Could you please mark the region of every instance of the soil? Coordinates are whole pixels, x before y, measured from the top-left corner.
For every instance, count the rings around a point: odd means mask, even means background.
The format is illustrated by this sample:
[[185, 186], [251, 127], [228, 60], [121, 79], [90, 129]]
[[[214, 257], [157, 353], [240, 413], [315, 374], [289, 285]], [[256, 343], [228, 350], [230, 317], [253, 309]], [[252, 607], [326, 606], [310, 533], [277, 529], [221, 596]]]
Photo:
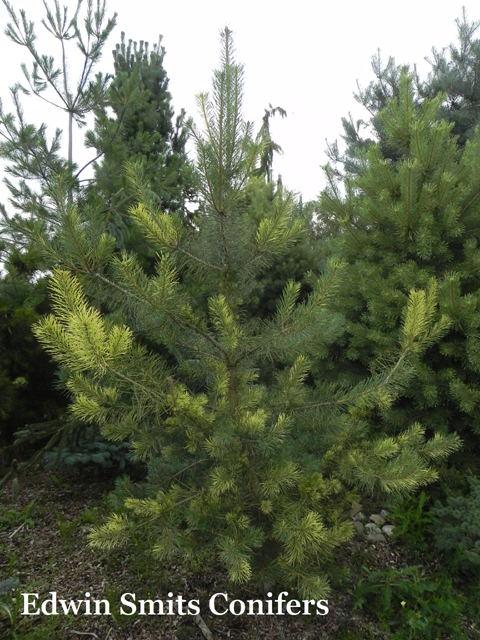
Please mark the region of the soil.
[[[145, 564], [145, 554], [136, 551], [134, 546], [126, 551], [106, 553], [89, 547], [87, 537], [94, 523], [99, 524], [108, 510], [105, 497], [113, 488], [115, 480], [79, 472], [62, 475], [38, 469], [27, 478], [22, 479], [16, 504], [12, 505], [8, 484], [0, 498], [0, 580], [15, 575], [21, 582], [16, 596], [20, 598], [15, 626], [18, 638], [54, 640], [90, 638], [101, 640], [206, 640], [229, 638], [233, 640], [254, 640], [264, 638], [273, 640], [376, 639], [389, 638], [389, 632], [360, 608], [354, 609], [355, 598], [348, 592], [365, 565], [374, 570], [405, 566], [401, 547], [395, 542], [373, 545], [359, 535], [337, 557], [338, 574], [333, 580], [333, 593], [328, 602], [329, 615], [269, 616], [230, 615], [214, 616], [209, 609], [208, 602], [211, 594], [227, 592], [242, 600], [268, 597], [226, 585], [225, 574], [218, 567], [209, 567], [189, 573], [180, 567], [158, 567], [149, 561]], [[85, 599], [85, 592], [90, 593], [90, 599], [109, 599], [111, 615], [19, 615], [23, 609], [23, 593], [38, 593], [37, 607], [52, 591], [65, 600]], [[168, 593], [181, 594], [186, 601], [199, 600], [201, 608], [200, 616], [158, 615], [119, 615], [121, 593], [136, 593], [136, 599], [168, 599]], [[0, 637], [9, 637], [10, 622], [0, 611]], [[465, 628], [472, 639], [480, 637], [473, 621], [465, 619]]]

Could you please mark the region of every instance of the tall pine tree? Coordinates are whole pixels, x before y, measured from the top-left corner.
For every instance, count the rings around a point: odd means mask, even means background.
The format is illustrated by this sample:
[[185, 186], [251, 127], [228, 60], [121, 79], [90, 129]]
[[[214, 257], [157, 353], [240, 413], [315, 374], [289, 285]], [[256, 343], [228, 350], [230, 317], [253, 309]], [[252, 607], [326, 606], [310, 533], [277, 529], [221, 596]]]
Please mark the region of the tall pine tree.
[[[5, 32], [8, 38], [18, 45], [25, 48], [33, 62], [31, 72], [25, 63], [21, 65], [25, 83], [16, 83], [10, 90], [15, 110], [13, 114], [5, 111], [0, 100], [0, 157], [7, 161], [6, 174], [11, 177], [3, 179], [11, 195], [10, 201], [16, 211], [27, 213], [49, 225], [59, 199], [56, 189], [57, 177], [61, 174], [71, 199], [77, 186], [80, 172], [75, 162], [73, 143], [73, 124], [82, 127], [95, 106], [104, 102], [108, 77], [94, 71], [101, 57], [106, 40], [115, 26], [116, 14], [107, 20], [105, 0], [98, 0], [94, 9], [93, 0], [87, 0], [85, 15], [81, 16], [82, 0], [78, 0], [72, 16], [66, 6], [61, 9], [59, 0], [54, 0], [53, 8], [44, 2], [46, 14], [41, 23], [51, 37], [58, 42], [61, 63], [57, 63], [53, 57], [41, 53], [37, 48], [37, 36], [34, 22], [28, 20], [27, 12], [21, 8], [18, 14], [8, 0], [2, 0], [10, 19]], [[49, 144], [47, 140], [47, 128], [44, 123], [38, 127], [26, 122], [20, 98], [21, 94], [30, 95], [67, 114], [66, 120], [67, 140], [67, 157], [63, 158], [60, 152], [62, 129], [57, 128]], [[74, 41], [84, 60], [78, 77], [73, 80], [69, 72], [68, 43]], [[17, 247], [22, 241], [21, 225], [15, 226], [14, 221], [7, 219], [4, 206], [1, 208], [8, 232], [17, 231], [15, 240]]]
[[[76, 164], [76, 152], [73, 142], [74, 124], [82, 127], [93, 108], [105, 100], [107, 77], [94, 73], [107, 39], [115, 25], [115, 14], [108, 19], [105, 1], [75, 2], [73, 8], [61, 7], [58, 0], [51, 3], [44, 2], [45, 14], [41, 24], [58, 48], [60, 62], [39, 50], [37, 26], [29, 19], [29, 12], [2, 0], [7, 15], [5, 36], [27, 52], [33, 66], [22, 64], [22, 79], [9, 89], [14, 113], [9, 112], [0, 99], [0, 157], [5, 164], [3, 181], [9, 195], [8, 205], [0, 204], [1, 224], [0, 262], [5, 266], [2, 281], [0, 367], [0, 392], [3, 402], [0, 418], [0, 441], [10, 445], [13, 432], [35, 422], [33, 430], [45, 442], [49, 435], [61, 436], [61, 415], [65, 400], [55, 386], [54, 366], [46, 360], [29, 327], [39, 315], [49, 309], [46, 293], [46, 279], [41, 271], [53, 265], [51, 261], [40, 260], [40, 255], [31, 244], [31, 237], [24, 227], [41, 228], [46, 236], [55, 232], [57, 208], [65, 192], [72, 199], [78, 195], [81, 171]], [[22, 102], [24, 96], [62, 111], [67, 138], [66, 158], [62, 153], [61, 145], [63, 131], [59, 126], [50, 137], [46, 124], [34, 125], [26, 119]], [[75, 78], [71, 71], [69, 49], [73, 44], [80, 50], [81, 68]], [[26, 442], [30, 447], [34, 439], [32, 430]], [[63, 179], [59, 189], [59, 175]]]
[[123, 170], [126, 160], [140, 163], [143, 169], [145, 182], [161, 209], [166, 212], [180, 212], [187, 216], [185, 205], [188, 200], [194, 198], [192, 167], [188, 160], [185, 147], [188, 133], [183, 110], [173, 122], [174, 113], [168, 88], [168, 79], [164, 64], [165, 50], [160, 41], [150, 52], [148, 43], [125, 43], [125, 33], [113, 52], [115, 74], [109, 87], [107, 104], [99, 106], [96, 112], [95, 128], [87, 135], [87, 143], [96, 149], [101, 161], [95, 165], [95, 178], [90, 191], [98, 195], [108, 205], [109, 227], [117, 236], [120, 246], [132, 248], [138, 255], [142, 252], [142, 242], [129, 222], [128, 210], [134, 200]]

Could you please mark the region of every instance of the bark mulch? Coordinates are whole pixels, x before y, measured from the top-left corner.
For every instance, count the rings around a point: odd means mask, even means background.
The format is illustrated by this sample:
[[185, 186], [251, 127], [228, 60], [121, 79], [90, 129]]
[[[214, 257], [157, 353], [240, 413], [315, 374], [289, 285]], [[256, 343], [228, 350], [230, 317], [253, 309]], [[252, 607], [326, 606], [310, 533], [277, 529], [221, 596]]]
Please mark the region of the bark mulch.
[[[248, 599], [262, 598], [259, 594], [226, 587], [225, 575], [218, 568], [207, 567], [190, 574], [180, 567], [160, 568], [145, 560], [146, 555], [132, 549], [108, 554], [91, 548], [87, 545], [87, 535], [92, 526], [100, 522], [107, 511], [105, 496], [113, 489], [114, 481], [79, 472], [67, 474], [52, 473], [39, 469], [20, 481], [20, 491], [15, 506], [11, 503], [8, 485], [0, 498], [0, 580], [10, 576], [19, 577], [21, 593], [38, 593], [40, 604], [54, 590], [59, 599], [71, 600], [84, 599], [87, 591], [92, 599], [109, 599], [111, 615], [56, 615], [17, 616], [16, 629], [19, 638], [33, 640], [95, 639], [102, 640], [220, 640], [228, 637], [233, 640], [282, 639], [303, 640], [387, 638], [388, 634], [378, 628], [378, 622], [368, 618], [362, 609], [353, 610], [354, 598], [344, 589], [336, 589], [329, 601], [329, 614], [305, 616], [215, 616], [209, 611], [208, 601], [211, 594], [227, 592], [231, 598]], [[340, 576], [348, 570], [360, 573], [362, 565], [367, 564], [376, 569], [404, 566], [399, 547], [394, 543], [374, 546], [356, 537], [338, 558]], [[168, 592], [201, 602], [201, 615], [119, 616], [120, 594], [135, 593], [137, 598], [167, 600]], [[8, 620], [0, 614], [0, 638], [8, 637]], [[23, 612], [23, 596], [18, 606]]]

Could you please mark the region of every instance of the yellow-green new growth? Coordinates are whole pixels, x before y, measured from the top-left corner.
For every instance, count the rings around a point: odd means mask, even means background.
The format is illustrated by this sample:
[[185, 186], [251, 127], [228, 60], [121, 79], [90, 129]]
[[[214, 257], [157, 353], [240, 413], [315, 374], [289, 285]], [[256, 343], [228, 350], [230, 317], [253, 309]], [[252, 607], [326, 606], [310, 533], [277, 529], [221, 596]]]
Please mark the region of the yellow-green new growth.
[[93, 371], [95, 376], [102, 376], [123, 356], [129, 351], [132, 345], [132, 332], [128, 327], [115, 325], [107, 329], [105, 321], [99, 312], [91, 307], [87, 302], [79, 280], [65, 271], [55, 270], [51, 283], [52, 305], [56, 315], [51, 315], [40, 321], [34, 326], [34, 333], [56, 360], [74, 372]]

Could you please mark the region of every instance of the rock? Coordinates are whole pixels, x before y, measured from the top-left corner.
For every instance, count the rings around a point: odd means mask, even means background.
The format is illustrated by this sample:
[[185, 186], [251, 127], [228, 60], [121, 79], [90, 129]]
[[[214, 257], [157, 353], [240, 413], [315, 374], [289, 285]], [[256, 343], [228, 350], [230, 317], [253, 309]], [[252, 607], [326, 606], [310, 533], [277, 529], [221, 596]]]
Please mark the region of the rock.
[[357, 503], [353, 503], [350, 512], [350, 517], [354, 518], [354, 516], [358, 514], [361, 510], [361, 505]]
[[364, 531], [364, 525], [359, 521], [354, 521], [353, 523], [356, 530], [359, 534], [362, 534]]
[[368, 541], [373, 542], [381, 542], [386, 543], [386, 539], [384, 535], [380, 533], [369, 533], [366, 537]]
[[386, 519], [388, 518], [388, 512], [385, 510], [381, 510], [380, 513], [381, 516]]
[[386, 523], [386, 522], [385, 518], [378, 514], [372, 514], [369, 519], [373, 522], [380, 527]]
[[353, 515], [353, 520], [356, 521], [363, 521], [365, 518], [364, 514], [360, 511], [361, 512], [356, 513], [354, 517]]
[[365, 529], [367, 530], [367, 533], [377, 534], [381, 534], [381, 531], [379, 527], [374, 523], [370, 522], [365, 525]]
[[392, 534], [394, 527], [395, 529], [394, 525], [388, 524], [389, 525], [384, 525], [382, 528], [382, 532], [388, 537], [390, 537]]

